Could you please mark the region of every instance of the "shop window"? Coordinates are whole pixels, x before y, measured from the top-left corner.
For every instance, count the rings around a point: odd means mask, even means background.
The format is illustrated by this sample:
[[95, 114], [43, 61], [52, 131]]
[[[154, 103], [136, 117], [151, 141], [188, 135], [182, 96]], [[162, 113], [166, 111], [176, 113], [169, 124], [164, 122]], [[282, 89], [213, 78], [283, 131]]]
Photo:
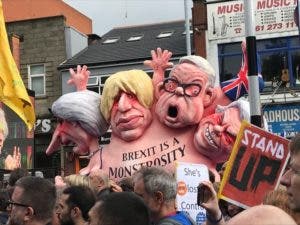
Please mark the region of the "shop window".
[[282, 77], [283, 73], [282, 73], [284, 69], [287, 69], [286, 54], [286, 52], [282, 52], [278, 51], [280, 52], [275, 52], [263, 54], [260, 56], [261, 60], [262, 70], [261, 74], [262, 73], [265, 83], [265, 85], [269, 86], [271, 85], [275, 87], [276, 83], [280, 82]]
[[[277, 38], [257, 41], [258, 72], [261, 73], [265, 82], [265, 91], [272, 91], [284, 78], [291, 87], [300, 87], [300, 45], [299, 36], [291, 37]], [[223, 44], [218, 46], [219, 52], [219, 62], [220, 80], [221, 82], [229, 79], [236, 75], [240, 69], [242, 56], [241, 43], [237, 42], [238, 43], [231, 43]]]
[[221, 82], [232, 79], [233, 78], [237, 75], [241, 67], [242, 55], [234, 55], [236, 56], [231, 56], [223, 57], [219, 60], [220, 76], [220, 80]]
[[292, 63], [292, 69], [294, 76], [292, 77], [290, 77], [292, 84], [292, 86], [300, 86], [300, 50], [296, 51], [294, 51], [291, 53]]

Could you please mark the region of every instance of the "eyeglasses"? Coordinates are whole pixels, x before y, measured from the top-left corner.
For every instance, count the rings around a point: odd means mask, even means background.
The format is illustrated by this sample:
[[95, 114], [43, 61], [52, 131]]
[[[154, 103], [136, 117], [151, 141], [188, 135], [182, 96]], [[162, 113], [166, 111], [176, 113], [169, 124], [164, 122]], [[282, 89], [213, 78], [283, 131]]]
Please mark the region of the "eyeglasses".
[[19, 203], [18, 203], [10, 200], [6, 202], [8, 207], [12, 207], [10, 206], [14, 205], [22, 207], [30, 207], [30, 206], [25, 204]]
[[187, 84], [181, 83], [179, 83], [176, 79], [170, 78], [166, 78], [163, 83], [163, 87], [165, 91], [172, 93], [173, 93], [176, 91], [177, 87], [182, 87], [184, 91], [184, 94], [189, 97], [194, 97], [198, 96], [202, 88], [200, 84], [192, 83]]

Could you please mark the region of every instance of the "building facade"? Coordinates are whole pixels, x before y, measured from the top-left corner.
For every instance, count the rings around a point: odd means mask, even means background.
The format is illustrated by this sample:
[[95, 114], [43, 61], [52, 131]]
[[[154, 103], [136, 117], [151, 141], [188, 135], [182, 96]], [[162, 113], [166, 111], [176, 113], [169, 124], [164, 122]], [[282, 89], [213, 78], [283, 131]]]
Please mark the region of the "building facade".
[[45, 151], [51, 139], [56, 122], [49, 110], [56, 99], [62, 95], [61, 77], [57, 68], [61, 63], [73, 56], [88, 46], [88, 35], [92, 30], [92, 22], [90, 19], [66, 4], [60, 0], [50, 0], [40, 1], [34, 0], [30, 1], [8, 0], [10, 1], [3, 0], [3, 6], [7, 31], [13, 55], [19, 68], [20, 74], [26, 87], [35, 92], [35, 102], [36, 124], [34, 134], [34, 168], [49, 167], [61, 168], [60, 153], [55, 154], [52, 157], [46, 156]]
[[[297, 1], [293, 0], [278, 1], [264, 0], [254, 0], [254, 13], [257, 44], [258, 72], [263, 76], [265, 87], [263, 91], [260, 95], [262, 113], [268, 119], [270, 131], [288, 138], [292, 137], [296, 132], [300, 132], [300, 45], [299, 32], [294, 20], [294, 12]], [[204, 55], [211, 63], [219, 75], [218, 80], [220, 82], [233, 78], [239, 72], [242, 57], [241, 42], [245, 40], [245, 27], [244, 6], [244, 1], [240, 0], [234, 1], [204, 1], [194, 0], [193, 19], [194, 38], [195, 44], [196, 54]], [[199, 50], [199, 47], [205, 42], [205, 52]], [[206, 14], [206, 19], [202, 16]]]

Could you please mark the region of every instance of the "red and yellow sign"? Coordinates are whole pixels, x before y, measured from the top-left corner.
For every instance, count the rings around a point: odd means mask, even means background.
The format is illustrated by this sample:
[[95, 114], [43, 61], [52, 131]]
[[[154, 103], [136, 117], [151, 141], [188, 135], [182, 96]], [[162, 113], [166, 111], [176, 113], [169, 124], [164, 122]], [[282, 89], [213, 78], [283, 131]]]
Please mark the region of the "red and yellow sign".
[[279, 183], [279, 179], [281, 176], [287, 163], [289, 155], [288, 145], [289, 141], [279, 136], [274, 135], [262, 129], [243, 121], [226, 169], [219, 192], [219, 197], [227, 201], [231, 202], [244, 208], [250, 207], [256, 205], [261, 204], [264, 196], [267, 191], [275, 189]]

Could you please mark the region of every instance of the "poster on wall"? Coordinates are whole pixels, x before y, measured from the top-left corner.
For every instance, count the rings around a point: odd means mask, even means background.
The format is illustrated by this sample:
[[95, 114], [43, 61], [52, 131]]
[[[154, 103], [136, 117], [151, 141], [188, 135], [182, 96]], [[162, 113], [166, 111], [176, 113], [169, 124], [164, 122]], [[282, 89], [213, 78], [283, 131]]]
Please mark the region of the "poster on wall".
[[[209, 40], [228, 38], [240, 36], [245, 36], [244, 1], [240, 0], [238, 1], [229, 1], [220, 3], [210, 4], [207, 5], [208, 36]], [[254, 0], [254, 6], [255, 28], [256, 34], [266, 34], [298, 30], [294, 20], [294, 11], [297, 4], [297, 0], [268, 1], [266, 0]]]
[[261, 204], [266, 192], [276, 189], [279, 183], [279, 179], [282, 175], [289, 158], [289, 152], [288, 147], [289, 141], [282, 137], [272, 134], [245, 121], [243, 122], [234, 146], [221, 183], [220, 189], [218, 194], [220, 198], [230, 202], [241, 207], [246, 208]]
[[[32, 131], [28, 131], [27, 127], [25, 124], [17, 114], [4, 104], [1, 104], [1, 107], [5, 113], [5, 117], [7, 122], [8, 130], [8, 135], [4, 142], [3, 148], [2, 148], [0, 156], [0, 169], [12, 170], [16, 167], [20, 167], [28, 169], [33, 169], [34, 145], [34, 128]], [[34, 106], [34, 91], [27, 90], [30, 98]]]
[[203, 164], [194, 164], [190, 163], [176, 162], [176, 172], [177, 188], [178, 186], [176, 200], [177, 206], [179, 211], [183, 211], [188, 212], [191, 217], [195, 220], [198, 225], [202, 224], [206, 219], [206, 214], [205, 209], [197, 205], [197, 188], [199, 184], [203, 181], [209, 181], [208, 167]]

